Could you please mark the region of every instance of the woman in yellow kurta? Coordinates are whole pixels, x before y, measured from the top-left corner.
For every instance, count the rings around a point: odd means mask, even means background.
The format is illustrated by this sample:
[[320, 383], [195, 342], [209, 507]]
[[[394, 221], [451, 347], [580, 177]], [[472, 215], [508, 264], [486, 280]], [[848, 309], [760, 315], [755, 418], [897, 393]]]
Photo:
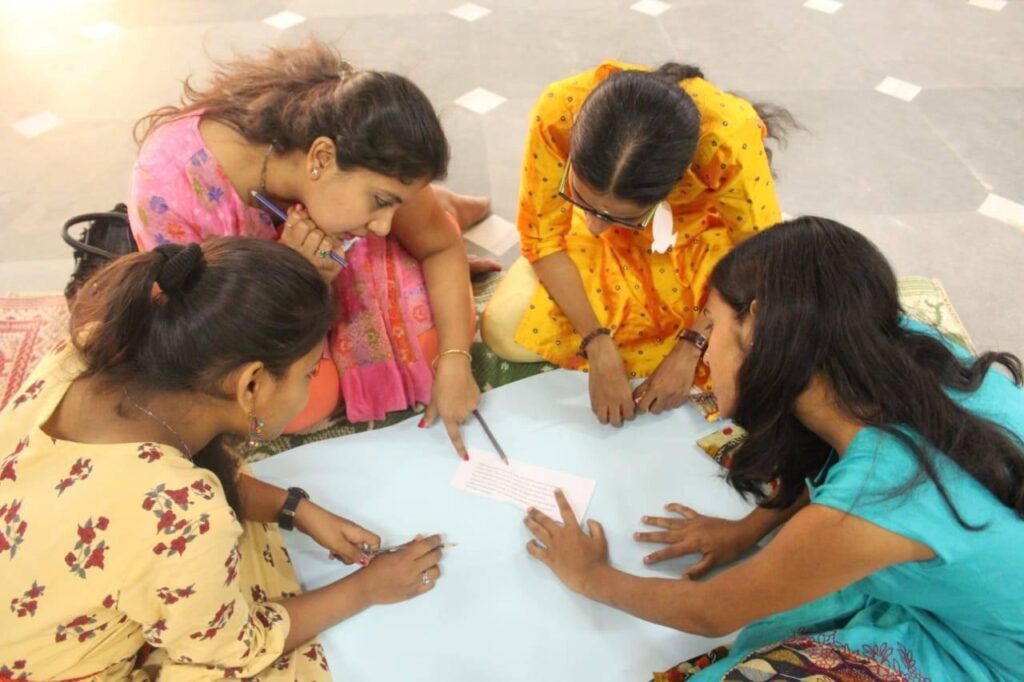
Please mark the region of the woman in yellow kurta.
[[[638, 411], [657, 413], [684, 403], [694, 380], [707, 387], [708, 374], [699, 362], [708, 327], [701, 314], [709, 273], [732, 246], [781, 219], [764, 142], [769, 130], [753, 105], [710, 84], [695, 67], [667, 64], [657, 70], [610, 61], [551, 85], [539, 98], [531, 115], [521, 183], [518, 222], [524, 259], [517, 262], [496, 291], [482, 318], [483, 338], [499, 356], [517, 362], [545, 360], [563, 367], [589, 371], [592, 407], [602, 423], [620, 424]], [[629, 378], [648, 377], [636, 390], [630, 389]]]
[[[295, 251], [273, 243], [240, 237], [184, 246], [168, 245], [117, 260], [83, 289], [72, 313], [81, 333], [41, 364], [0, 418], [0, 680], [205, 680], [253, 676], [268, 682], [331, 679], [316, 635], [325, 628], [372, 605], [403, 600], [430, 590], [438, 575], [437, 536], [416, 541], [409, 549], [368, 560], [380, 538], [319, 506], [295, 489], [283, 490], [241, 473], [220, 445], [220, 433], [248, 433], [252, 440], [276, 435], [304, 407], [333, 308], [328, 288], [313, 266]], [[365, 568], [309, 594], [301, 594], [277, 527], [301, 531], [348, 563], [362, 559]]]

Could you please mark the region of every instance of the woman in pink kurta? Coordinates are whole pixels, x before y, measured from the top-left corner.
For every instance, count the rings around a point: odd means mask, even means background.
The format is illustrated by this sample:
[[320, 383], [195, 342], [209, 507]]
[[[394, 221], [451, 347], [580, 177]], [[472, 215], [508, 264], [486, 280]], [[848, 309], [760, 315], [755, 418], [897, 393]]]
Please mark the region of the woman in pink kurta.
[[[354, 71], [333, 49], [314, 41], [302, 47], [274, 50], [264, 59], [242, 59], [220, 67], [206, 91], [186, 87], [185, 107], [160, 109], [143, 120], [148, 124], [132, 176], [128, 214], [136, 240], [144, 250], [169, 242], [195, 242], [215, 236], [248, 236], [281, 241], [306, 255], [333, 287], [339, 312], [308, 408], [291, 429], [307, 428], [333, 411], [341, 398], [350, 422], [377, 419], [419, 403], [428, 405], [426, 424], [441, 416], [458, 451], [463, 454], [457, 426], [479, 402], [479, 391], [471, 375], [468, 351], [472, 336], [473, 318], [467, 263], [456, 223], [487, 207], [447, 193], [437, 196], [430, 182], [446, 174], [448, 143], [428, 99], [409, 81], [393, 74]], [[251, 196], [254, 190], [271, 199], [289, 218], [282, 227]], [[331, 256], [332, 251], [349, 261], [343, 268]], [[341, 244], [354, 239], [354, 245], [343, 253]]]

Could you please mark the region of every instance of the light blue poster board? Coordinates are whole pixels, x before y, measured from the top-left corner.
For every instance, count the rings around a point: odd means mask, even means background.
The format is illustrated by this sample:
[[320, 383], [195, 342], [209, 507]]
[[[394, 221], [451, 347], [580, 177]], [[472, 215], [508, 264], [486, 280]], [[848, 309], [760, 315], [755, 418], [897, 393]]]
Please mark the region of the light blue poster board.
[[[371, 609], [327, 631], [322, 639], [336, 681], [397, 680], [647, 680], [652, 671], [664, 669], [731, 639], [705, 639], [651, 624], [589, 601], [565, 588], [549, 570], [524, 550], [530, 537], [517, 507], [458, 490], [449, 485], [459, 462], [440, 424], [424, 431], [412, 419], [389, 428], [308, 445], [253, 465], [257, 477], [283, 487], [295, 485], [305, 488], [318, 503], [379, 533], [387, 544], [404, 542], [417, 533], [439, 532], [459, 546], [446, 551], [437, 588], [408, 602]], [[590, 410], [586, 374], [557, 370], [486, 393], [480, 408], [499, 442], [511, 458], [597, 480], [587, 517], [604, 523], [613, 566], [638, 575], [678, 577], [694, 556], [647, 568], [641, 558], [657, 547], [632, 540], [644, 514], [661, 515], [665, 503], [679, 502], [707, 514], [739, 519], [751, 509], [723, 480], [721, 468], [693, 443], [713, 428], [690, 405], [660, 416], [644, 415], [620, 429], [599, 425]], [[354, 570], [328, 558], [326, 551], [300, 533], [283, 533], [304, 589], [317, 588]], [[490, 449], [484, 431], [471, 419], [462, 431], [468, 446]]]

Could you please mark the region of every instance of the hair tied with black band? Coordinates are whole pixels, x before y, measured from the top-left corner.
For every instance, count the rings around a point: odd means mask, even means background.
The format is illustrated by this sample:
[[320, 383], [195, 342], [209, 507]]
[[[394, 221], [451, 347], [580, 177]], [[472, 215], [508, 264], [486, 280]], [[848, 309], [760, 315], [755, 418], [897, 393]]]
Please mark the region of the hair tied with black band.
[[186, 246], [178, 244], [167, 244], [156, 247], [154, 251], [164, 257], [164, 261], [156, 277], [156, 283], [162, 292], [171, 293], [181, 291], [188, 280], [203, 260], [203, 252], [198, 243], [191, 243]]

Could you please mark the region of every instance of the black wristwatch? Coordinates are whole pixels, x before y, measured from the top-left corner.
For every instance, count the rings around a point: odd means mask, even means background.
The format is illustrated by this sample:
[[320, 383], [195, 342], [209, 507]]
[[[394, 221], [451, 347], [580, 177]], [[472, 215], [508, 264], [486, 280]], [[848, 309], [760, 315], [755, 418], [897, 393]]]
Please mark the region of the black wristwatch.
[[291, 531], [294, 527], [295, 518], [297, 507], [301, 500], [308, 500], [310, 496], [306, 491], [298, 487], [292, 487], [287, 490], [288, 495], [281, 511], [278, 516], [277, 522], [281, 529]]

